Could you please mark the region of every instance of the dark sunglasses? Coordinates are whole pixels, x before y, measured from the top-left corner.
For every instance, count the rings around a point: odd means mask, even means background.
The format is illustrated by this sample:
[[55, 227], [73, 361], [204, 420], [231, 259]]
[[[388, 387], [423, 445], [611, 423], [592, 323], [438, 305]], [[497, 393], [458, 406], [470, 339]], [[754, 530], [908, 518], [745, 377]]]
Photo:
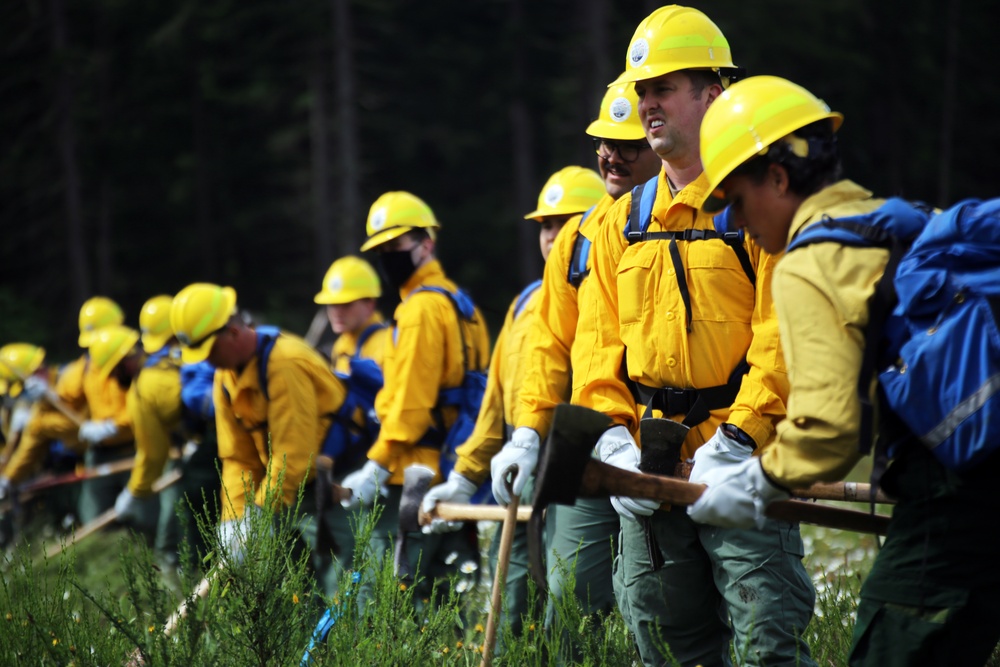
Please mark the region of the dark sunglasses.
[[622, 162], [630, 163], [637, 160], [642, 150], [649, 148], [649, 144], [645, 141], [616, 141], [596, 137], [592, 137], [593, 146], [597, 155], [604, 159], [610, 159], [616, 150]]

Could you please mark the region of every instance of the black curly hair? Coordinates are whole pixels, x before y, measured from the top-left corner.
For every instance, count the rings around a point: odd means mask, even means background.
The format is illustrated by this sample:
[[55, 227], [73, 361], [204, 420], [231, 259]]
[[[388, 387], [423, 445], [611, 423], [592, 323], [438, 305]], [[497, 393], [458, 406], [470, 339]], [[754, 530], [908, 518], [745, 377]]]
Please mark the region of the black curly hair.
[[789, 181], [789, 188], [793, 193], [803, 196], [809, 196], [841, 178], [842, 168], [838, 145], [832, 119], [825, 118], [795, 130], [792, 136], [806, 141], [808, 148], [806, 157], [796, 155], [790, 143], [785, 141], [777, 141], [769, 147], [766, 154], [749, 159], [731, 172], [731, 175], [747, 175], [756, 183], [762, 182], [771, 163], [780, 164], [787, 170]]

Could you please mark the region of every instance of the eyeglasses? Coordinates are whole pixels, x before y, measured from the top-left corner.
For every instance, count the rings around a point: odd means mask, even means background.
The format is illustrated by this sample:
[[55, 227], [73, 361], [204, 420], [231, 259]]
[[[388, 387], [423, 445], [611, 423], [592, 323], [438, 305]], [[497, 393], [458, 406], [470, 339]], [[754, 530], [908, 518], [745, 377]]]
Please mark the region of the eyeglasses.
[[649, 148], [649, 144], [644, 141], [615, 141], [596, 137], [592, 137], [593, 146], [598, 156], [609, 161], [616, 150], [621, 160], [627, 163], [631, 163], [637, 160], [641, 151]]

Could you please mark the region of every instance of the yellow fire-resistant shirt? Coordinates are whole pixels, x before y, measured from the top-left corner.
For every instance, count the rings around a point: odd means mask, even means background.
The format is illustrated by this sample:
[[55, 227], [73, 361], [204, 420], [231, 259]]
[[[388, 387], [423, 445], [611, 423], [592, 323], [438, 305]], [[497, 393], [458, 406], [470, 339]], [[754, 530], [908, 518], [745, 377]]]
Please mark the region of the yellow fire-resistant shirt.
[[[576, 239], [580, 235], [592, 241], [614, 200], [610, 195], [605, 195], [595, 206], [580, 226], [581, 215], [571, 218], [559, 232], [547, 260], [537, 306], [539, 316], [534, 318], [524, 355], [527, 366], [523, 387], [519, 395], [521, 411], [517, 427], [525, 426], [536, 430], [543, 440], [548, 434], [555, 406], [570, 400], [573, 368], [572, 356], [577, 334], [579, 291], [585, 289], [590, 280], [586, 276], [577, 289], [568, 279]], [[587, 270], [592, 270], [593, 258], [591, 252], [587, 259]]]
[[[860, 409], [857, 388], [864, 347], [864, 332], [869, 320], [868, 302], [884, 272], [889, 253], [885, 249], [851, 247], [836, 243], [815, 243], [794, 250], [782, 258], [774, 272], [772, 284], [790, 382], [787, 418], [777, 426], [777, 439], [762, 452], [762, 466], [773, 479], [790, 488], [803, 487], [817, 481], [839, 481], [858, 462]], [[790, 226], [789, 242], [803, 229], [827, 217], [836, 219], [870, 212], [884, 203], [856, 184], [845, 180], [826, 188], [803, 201]]]
[[[706, 388], [725, 384], [745, 356], [750, 368], [732, 405], [712, 411], [710, 418], [690, 431], [681, 454], [687, 458], [726, 421], [735, 424], [762, 446], [773, 436], [774, 424], [784, 416], [787, 381], [770, 290], [771, 270], [776, 259], [762, 252], [747, 236], [744, 244], [757, 277], [754, 290], [733, 249], [720, 240], [680, 241], [676, 242], [691, 299], [691, 331], [686, 331], [687, 313], [670, 253], [670, 241], [650, 240], [629, 246], [624, 234], [631, 206], [631, 194], [625, 194], [610, 210], [591, 251], [594, 262], [590, 287], [582, 294], [577, 337], [593, 336], [592, 352], [573, 366], [581, 404], [604, 413], [636, 434], [639, 414], [626, 379], [651, 387]], [[712, 217], [697, 209], [708, 182], [703, 174], [672, 198], [664, 172], [660, 174], [648, 232], [714, 228]], [[682, 415], [666, 415], [679, 420]]]
[[169, 456], [170, 447], [180, 427], [182, 412], [179, 356], [169, 355], [142, 369], [131, 385], [127, 398], [127, 407], [133, 425], [136, 447], [135, 463], [127, 487], [134, 496], [143, 497], [152, 494], [152, 484], [162, 475]]
[[[345, 332], [338, 336], [332, 347], [331, 356], [334, 370], [341, 373], [350, 374], [350, 360], [356, 353], [359, 334], [363, 332], [371, 325], [384, 323], [381, 314], [376, 311], [361, 328], [358, 332]], [[373, 331], [364, 342], [362, 346], [360, 357], [374, 361], [379, 367], [383, 366], [385, 347], [390, 336], [389, 327], [383, 327]]]
[[454, 292], [458, 287], [447, 277], [436, 259], [416, 270], [400, 291], [402, 301], [395, 311], [395, 329], [385, 351], [385, 385], [376, 398], [376, 411], [381, 424], [379, 437], [368, 452], [368, 458], [391, 471], [390, 485], [402, 485], [404, 468], [415, 463], [425, 465], [436, 471], [439, 467], [440, 448], [420, 444], [429, 428], [440, 425], [436, 413], [446, 429], [455, 420], [456, 410], [448, 405], [435, 410], [441, 389], [461, 386], [464, 374], [462, 337], [471, 370], [484, 370], [489, 358], [489, 338], [485, 323], [477, 308], [473, 322], [462, 320], [460, 335], [458, 315], [450, 299], [443, 295], [428, 291], [414, 292], [418, 287], [438, 286]]
[[526, 298], [519, 312], [515, 313], [515, 308], [520, 297], [514, 299], [509, 308], [502, 328], [496, 339], [489, 368], [487, 384], [480, 412], [473, 432], [468, 440], [456, 450], [458, 457], [454, 470], [477, 484], [481, 484], [489, 476], [491, 459], [503, 446], [507, 439], [507, 427], [517, 423], [521, 407], [518, 397], [527, 370], [523, 354], [528, 334], [537, 315], [536, 308], [540, 290], [539, 286]]
[[[222, 469], [222, 521], [242, 516], [246, 506], [245, 488], [252, 490], [254, 503], [263, 507], [269, 489], [279, 493], [285, 505], [293, 505], [300, 483], [314, 475], [314, 460], [329, 429], [332, 415], [341, 407], [347, 388], [333, 374], [323, 357], [299, 337], [282, 332], [275, 341], [267, 365], [268, 401], [260, 387], [258, 359], [256, 354], [241, 372], [219, 369], [215, 372], [213, 395], [216, 411], [218, 451]], [[279, 473], [284, 465], [284, 476], [279, 489]]]
[[[102, 378], [86, 354], [63, 367], [54, 390], [64, 404], [83, 418], [97, 421], [109, 419], [114, 421], [118, 430], [113, 436], [95, 445], [95, 447], [122, 445], [133, 440], [133, 433], [126, 407], [126, 392], [114, 378]], [[22, 440], [5, 469], [5, 475], [15, 483], [22, 481], [35, 471], [45, 456], [52, 441], [59, 439], [68, 447], [82, 453], [86, 447], [78, 438], [79, 425], [44, 400], [38, 400], [32, 410], [32, 414], [22, 436]]]

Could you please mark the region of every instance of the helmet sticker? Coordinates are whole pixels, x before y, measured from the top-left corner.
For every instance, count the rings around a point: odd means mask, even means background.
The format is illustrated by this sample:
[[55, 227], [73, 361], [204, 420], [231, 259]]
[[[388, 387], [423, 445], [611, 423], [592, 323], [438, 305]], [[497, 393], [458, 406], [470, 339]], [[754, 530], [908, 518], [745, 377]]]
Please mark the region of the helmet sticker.
[[334, 293], [339, 292], [343, 289], [343, 279], [339, 274], [332, 277], [328, 285], [329, 291]]
[[547, 206], [553, 207], [557, 205], [562, 198], [564, 193], [563, 187], [558, 184], [554, 184], [547, 188], [544, 194], [544, 200]]
[[649, 45], [645, 38], [640, 38], [632, 43], [629, 53], [629, 64], [633, 67], [640, 67], [645, 61], [649, 54]]
[[609, 106], [609, 113], [612, 120], [617, 123], [625, 122], [631, 116], [632, 110], [632, 104], [626, 97], [618, 97], [613, 100]]
[[371, 218], [371, 226], [374, 231], [380, 231], [385, 224], [387, 219], [387, 211], [385, 207], [382, 207], [373, 212]]

